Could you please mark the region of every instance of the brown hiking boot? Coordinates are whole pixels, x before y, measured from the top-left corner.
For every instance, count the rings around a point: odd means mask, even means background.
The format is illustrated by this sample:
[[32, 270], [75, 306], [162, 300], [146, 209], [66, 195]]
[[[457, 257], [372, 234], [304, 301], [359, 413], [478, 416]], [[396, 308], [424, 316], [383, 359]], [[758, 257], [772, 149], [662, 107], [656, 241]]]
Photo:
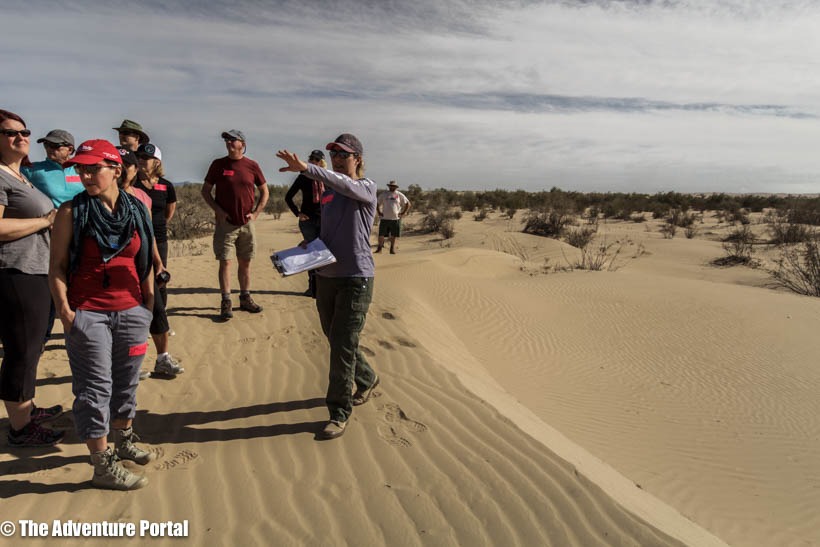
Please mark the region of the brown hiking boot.
[[221, 303], [221, 309], [220, 318], [225, 321], [229, 320], [233, 317], [232, 308], [232, 301], [229, 299], [223, 299]]
[[257, 313], [261, 312], [263, 308], [259, 305], [255, 303], [249, 294], [244, 296], [240, 296], [240, 309], [252, 313]]

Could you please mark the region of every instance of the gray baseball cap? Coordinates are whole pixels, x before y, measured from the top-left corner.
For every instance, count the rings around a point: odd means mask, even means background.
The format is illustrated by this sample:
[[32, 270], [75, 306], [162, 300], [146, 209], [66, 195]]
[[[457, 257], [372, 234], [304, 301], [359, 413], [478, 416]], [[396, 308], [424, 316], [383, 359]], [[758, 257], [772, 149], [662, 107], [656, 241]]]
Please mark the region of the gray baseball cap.
[[228, 131], [222, 132], [221, 137], [224, 139], [229, 139], [233, 140], [234, 139], [239, 140], [243, 142], [247, 142], [246, 141], [245, 137], [242, 131], [236, 129], [232, 129]]
[[68, 144], [72, 146], [75, 146], [74, 136], [66, 130], [58, 129], [53, 129], [44, 137], [37, 140], [36, 142], [39, 143], [47, 142], [55, 144]]

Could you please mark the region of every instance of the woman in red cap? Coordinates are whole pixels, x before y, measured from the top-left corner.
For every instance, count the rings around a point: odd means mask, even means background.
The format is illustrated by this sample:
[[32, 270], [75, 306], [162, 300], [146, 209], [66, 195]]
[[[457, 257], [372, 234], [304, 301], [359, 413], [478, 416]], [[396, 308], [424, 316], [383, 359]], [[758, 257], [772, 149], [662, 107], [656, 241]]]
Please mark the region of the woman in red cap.
[[[89, 449], [94, 470], [92, 482], [95, 487], [122, 490], [138, 489], [147, 484], [147, 479], [124, 468], [119, 460], [127, 459], [143, 465], [152, 460], [154, 455], [135, 446], [137, 438], [132, 429], [140, 367], [148, 346], [148, 333], [154, 296], [152, 279], [153, 233], [148, 209], [132, 195], [118, 188], [117, 182], [123, 172], [120, 152], [106, 140], [92, 140], [81, 143], [76, 154], [68, 163], [74, 165], [86, 190], [61, 206], [54, 224], [49, 281], [57, 313], [63, 323], [75, 397], [73, 412], [77, 432]], [[115, 448], [108, 447], [107, 436], [110, 429], [114, 429]]]
[[7, 110], [0, 110], [0, 336], [4, 353], [0, 370], [0, 394], [9, 417], [10, 427], [8, 441], [11, 446], [50, 446], [60, 441], [65, 433], [39, 426], [43, 421], [58, 417], [62, 412], [62, 407], [36, 408], [33, 402], [38, 364], [48, 323], [49, 309], [46, 274], [48, 270], [50, 230], [56, 214], [50, 199], [35, 188], [19, 170], [29, 151], [30, 133], [21, 117]]

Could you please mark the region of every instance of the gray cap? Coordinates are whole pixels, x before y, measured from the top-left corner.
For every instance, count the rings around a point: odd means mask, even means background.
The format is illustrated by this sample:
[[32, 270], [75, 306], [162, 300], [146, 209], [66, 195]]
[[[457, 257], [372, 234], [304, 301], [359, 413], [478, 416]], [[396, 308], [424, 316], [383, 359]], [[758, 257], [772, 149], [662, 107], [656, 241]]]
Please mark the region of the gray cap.
[[232, 129], [228, 131], [222, 132], [221, 137], [224, 139], [236, 139], [246, 143], [245, 137], [242, 131], [236, 129]]
[[47, 142], [55, 144], [69, 144], [73, 147], [75, 144], [74, 137], [68, 131], [60, 129], [53, 129], [44, 137], [37, 140], [36, 142], [39, 143]]
[[341, 150], [361, 156], [363, 153], [363, 146], [359, 139], [355, 136], [349, 133], [345, 133], [338, 136], [334, 142], [326, 145], [326, 150]]

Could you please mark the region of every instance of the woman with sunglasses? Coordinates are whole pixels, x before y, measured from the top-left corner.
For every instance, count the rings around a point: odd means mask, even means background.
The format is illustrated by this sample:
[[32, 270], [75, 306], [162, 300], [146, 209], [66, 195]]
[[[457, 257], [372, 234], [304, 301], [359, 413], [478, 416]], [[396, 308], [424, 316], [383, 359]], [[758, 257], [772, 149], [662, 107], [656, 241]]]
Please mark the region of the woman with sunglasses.
[[[119, 460], [130, 460], [145, 466], [155, 455], [136, 447], [132, 423], [136, 410], [136, 392], [141, 364], [145, 355], [154, 297], [152, 277], [153, 233], [147, 208], [130, 194], [119, 189], [116, 183], [122, 172], [122, 158], [113, 144], [104, 140], [91, 140], [83, 143], [69, 163], [76, 166], [85, 190], [58, 210], [52, 242], [49, 282], [57, 313], [63, 324], [75, 398], [73, 408], [75, 425], [79, 436], [87, 445], [94, 468], [91, 484], [99, 488], [130, 490], [146, 486], [147, 479], [124, 468]], [[114, 429], [115, 446], [113, 450], [107, 443], [109, 429]]]
[[[330, 344], [330, 361], [329, 382], [326, 400], [330, 418], [318, 439], [332, 439], [340, 437], [345, 431], [353, 406], [366, 403], [380, 380], [359, 348], [359, 335], [364, 326], [368, 308], [372, 299], [375, 267], [369, 240], [376, 210], [376, 183], [364, 177], [363, 147], [358, 138], [346, 132], [325, 147], [330, 153], [333, 171], [301, 161], [296, 155], [286, 150], [277, 151], [277, 156], [288, 164], [279, 171], [298, 172], [313, 180], [322, 182], [326, 190], [321, 199], [321, 239], [336, 258], [337, 262], [317, 270], [317, 293], [316, 302], [322, 328]], [[357, 392], [351, 395], [354, 384]]]
[[62, 414], [62, 407], [38, 408], [33, 403], [37, 368], [48, 323], [49, 309], [47, 275], [48, 271], [50, 232], [56, 213], [50, 199], [34, 187], [20, 170], [30, 148], [30, 133], [21, 117], [7, 110], [0, 110], [0, 337], [4, 353], [0, 371], [0, 393], [9, 417], [10, 426], [8, 441], [10, 446], [49, 446], [57, 443], [64, 437], [64, 432], [44, 428], [39, 424]]

